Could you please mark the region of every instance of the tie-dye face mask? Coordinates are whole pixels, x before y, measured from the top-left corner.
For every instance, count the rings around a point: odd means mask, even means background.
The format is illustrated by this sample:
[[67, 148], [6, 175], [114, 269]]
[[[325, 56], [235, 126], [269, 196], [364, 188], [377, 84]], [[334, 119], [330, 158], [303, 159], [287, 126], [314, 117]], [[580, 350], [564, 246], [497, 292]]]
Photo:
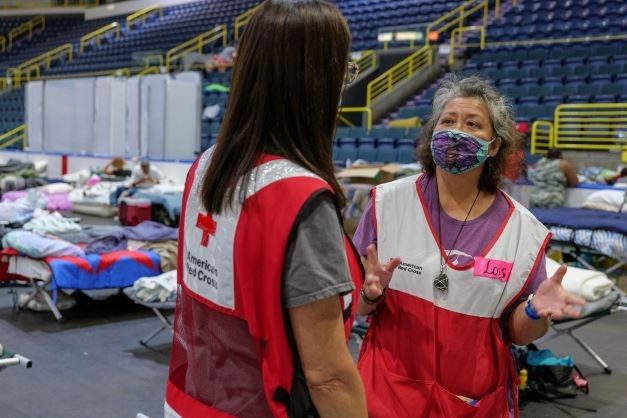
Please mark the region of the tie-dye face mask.
[[488, 142], [465, 132], [453, 129], [434, 131], [432, 136], [431, 147], [432, 156], [436, 164], [448, 173], [455, 174], [461, 174], [471, 170], [479, 166], [485, 162], [488, 157], [488, 152], [489, 146], [494, 140]]

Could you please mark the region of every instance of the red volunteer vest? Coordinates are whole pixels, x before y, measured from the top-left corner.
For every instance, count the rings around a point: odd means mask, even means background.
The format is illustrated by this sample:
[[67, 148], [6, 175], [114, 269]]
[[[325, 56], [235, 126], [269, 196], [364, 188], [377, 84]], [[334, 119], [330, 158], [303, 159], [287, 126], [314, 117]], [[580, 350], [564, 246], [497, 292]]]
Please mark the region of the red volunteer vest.
[[418, 180], [415, 176], [377, 187], [374, 194], [379, 258], [383, 260], [398, 256], [402, 261], [391, 281], [386, 300], [379, 306], [363, 343], [358, 366], [364, 382], [370, 417], [455, 418], [509, 418], [509, 395], [516, 380], [511, 352], [511, 342], [504, 339], [500, 326], [502, 317], [519, 300], [551, 234], [527, 210], [506, 196], [510, 210], [498, 233], [470, 265], [460, 266], [449, 263], [446, 268], [449, 284], [447, 293], [434, 289], [433, 281], [440, 271], [440, 256], [445, 254], [440, 246], [437, 233], [430, 221]]
[[[291, 231], [304, 204], [317, 193], [331, 190], [330, 186], [314, 174], [287, 160], [265, 155], [251, 174], [245, 201], [220, 215], [203, 213], [199, 196], [200, 185], [211, 158], [210, 149], [192, 166], [187, 179], [180, 222], [178, 288], [177, 304], [173, 327], [174, 333], [169, 376], [166, 391], [165, 416], [177, 417], [287, 417], [289, 412], [286, 404], [292, 391], [293, 367], [292, 349], [286, 334], [286, 318], [282, 302], [282, 273]], [[363, 281], [359, 259], [345, 237], [347, 261], [357, 290]], [[342, 299], [347, 338], [355, 315], [357, 292]]]

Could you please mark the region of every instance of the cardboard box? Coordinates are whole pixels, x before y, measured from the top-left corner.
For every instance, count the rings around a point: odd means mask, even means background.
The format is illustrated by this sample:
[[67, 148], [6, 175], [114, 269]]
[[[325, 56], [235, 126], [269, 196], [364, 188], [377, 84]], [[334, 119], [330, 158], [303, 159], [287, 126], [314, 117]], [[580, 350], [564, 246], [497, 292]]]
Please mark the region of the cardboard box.
[[402, 166], [398, 164], [388, 164], [384, 165], [354, 166], [343, 170], [337, 174], [337, 178], [341, 180], [348, 180], [352, 183], [374, 184], [375, 185], [385, 183], [394, 180], [396, 176], [396, 174], [402, 170]]

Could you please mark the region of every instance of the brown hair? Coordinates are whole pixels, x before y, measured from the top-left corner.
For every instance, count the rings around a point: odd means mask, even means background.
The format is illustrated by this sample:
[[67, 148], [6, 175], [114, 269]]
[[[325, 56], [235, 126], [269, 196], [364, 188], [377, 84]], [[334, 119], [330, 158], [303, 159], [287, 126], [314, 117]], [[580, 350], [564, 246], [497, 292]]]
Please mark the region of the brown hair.
[[511, 109], [503, 95], [488, 81], [475, 76], [464, 78], [451, 74], [444, 79], [434, 96], [433, 103], [433, 113], [428, 121], [423, 127], [420, 134], [420, 145], [417, 151], [418, 158], [423, 167], [423, 171], [430, 175], [434, 175], [436, 166], [430, 149], [433, 132], [436, 125], [444, 108], [451, 100], [461, 97], [467, 97], [479, 99], [486, 105], [493, 130], [493, 136], [501, 139], [501, 145], [496, 155], [487, 159], [479, 180], [479, 189], [488, 193], [495, 193], [501, 182], [502, 174], [508, 154], [519, 147], [520, 136], [516, 129], [516, 124]]
[[[279, 155], [315, 173], [332, 186], [339, 206], [345, 205], [344, 195], [335, 177], [332, 159], [332, 142], [335, 131], [338, 103], [340, 99], [350, 45], [350, 33], [346, 22], [337, 8], [323, 0], [266, 0], [248, 23], [238, 49], [228, 107], [212, 158], [211, 163], [204, 176], [201, 191], [202, 202], [209, 212], [219, 213], [237, 198], [244, 202], [248, 176], [260, 154], [266, 152]], [[235, 196], [237, 183], [243, 181], [240, 196]]]
[[110, 163], [112, 167], [119, 170], [124, 169], [125, 163], [124, 159], [121, 157], [114, 157], [111, 161]]

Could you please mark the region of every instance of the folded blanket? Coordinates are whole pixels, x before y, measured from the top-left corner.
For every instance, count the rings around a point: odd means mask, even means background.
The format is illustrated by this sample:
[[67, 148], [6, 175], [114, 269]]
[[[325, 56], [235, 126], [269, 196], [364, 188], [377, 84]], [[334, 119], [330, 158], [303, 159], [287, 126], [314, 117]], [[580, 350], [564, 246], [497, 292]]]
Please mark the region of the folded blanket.
[[176, 269], [157, 276], [141, 278], [135, 281], [133, 285], [135, 292], [135, 297], [138, 299], [148, 303], [155, 302], [159, 302], [174, 301], [176, 298], [176, 289], [177, 285], [176, 274]]
[[[612, 289], [612, 283], [605, 274], [597, 271], [578, 268], [569, 266], [565, 276], [562, 282], [563, 287], [568, 291], [581, 297], [589, 301], [594, 301], [602, 298], [610, 293]], [[560, 264], [551, 259], [547, 258], [546, 263], [547, 273], [549, 278], [558, 268]]]

